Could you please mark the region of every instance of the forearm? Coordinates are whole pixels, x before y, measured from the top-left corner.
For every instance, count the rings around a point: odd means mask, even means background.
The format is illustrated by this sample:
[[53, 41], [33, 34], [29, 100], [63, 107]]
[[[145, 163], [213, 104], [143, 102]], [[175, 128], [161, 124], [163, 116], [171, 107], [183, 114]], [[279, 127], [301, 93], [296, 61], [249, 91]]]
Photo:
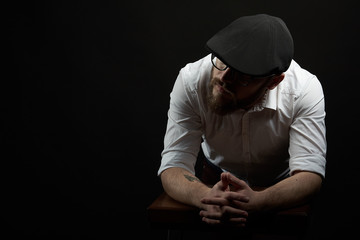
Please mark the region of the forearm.
[[259, 211], [269, 211], [279, 209], [290, 208], [307, 202], [320, 190], [322, 182], [322, 178], [318, 175], [314, 173], [308, 172], [300, 172], [262, 191], [256, 193], [255, 195], [253, 208]]
[[171, 168], [164, 170], [161, 174], [161, 179], [164, 190], [173, 198], [181, 202], [201, 208], [204, 206], [200, 201], [211, 189], [201, 182], [198, 178], [188, 171], [182, 168], [173, 167], [175, 168]]

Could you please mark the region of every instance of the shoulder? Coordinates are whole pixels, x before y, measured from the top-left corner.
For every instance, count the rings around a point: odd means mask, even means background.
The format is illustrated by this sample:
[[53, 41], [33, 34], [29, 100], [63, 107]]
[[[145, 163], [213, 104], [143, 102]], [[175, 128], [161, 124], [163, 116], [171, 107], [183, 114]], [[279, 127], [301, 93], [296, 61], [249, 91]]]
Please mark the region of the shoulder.
[[322, 96], [323, 94], [322, 87], [320, 82], [316, 76], [305, 69], [304, 69], [297, 63], [293, 60], [289, 68], [285, 73], [284, 81], [280, 85], [280, 90], [282, 94], [291, 95], [295, 97], [295, 100], [299, 99], [306, 95], [310, 93], [316, 95]]
[[190, 91], [196, 91], [202, 86], [200, 85], [204, 82], [208, 82], [206, 80], [210, 78], [211, 70], [211, 56], [210, 54], [206, 56], [195, 62], [189, 63], [184, 67], [180, 70], [179, 77], [185, 86], [189, 88]]
[[209, 55], [195, 62], [186, 64], [186, 66], [181, 69], [175, 83], [172, 91], [170, 95], [171, 107], [175, 107], [179, 110], [184, 111], [194, 111], [200, 113], [205, 101], [207, 88], [208, 80], [211, 74], [211, 66], [210, 55]]
[[281, 83], [278, 90], [279, 95], [277, 96], [281, 98], [279, 102], [279, 107], [285, 111], [290, 116], [304, 116], [310, 113], [317, 112], [322, 114], [324, 111], [324, 95], [322, 87], [320, 82], [316, 76], [308, 71], [304, 69], [298, 64], [293, 60], [290, 67], [285, 73], [285, 78]]

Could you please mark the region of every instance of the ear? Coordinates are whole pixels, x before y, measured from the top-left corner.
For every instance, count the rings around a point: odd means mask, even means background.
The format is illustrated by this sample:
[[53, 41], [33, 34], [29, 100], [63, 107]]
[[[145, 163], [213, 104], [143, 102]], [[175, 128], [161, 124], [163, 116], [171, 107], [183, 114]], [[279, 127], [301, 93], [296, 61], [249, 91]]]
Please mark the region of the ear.
[[270, 82], [268, 86], [268, 89], [271, 90], [272, 90], [284, 79], [285, 75], [283, 72], [281, 75], [277, 75], [271, 78]]

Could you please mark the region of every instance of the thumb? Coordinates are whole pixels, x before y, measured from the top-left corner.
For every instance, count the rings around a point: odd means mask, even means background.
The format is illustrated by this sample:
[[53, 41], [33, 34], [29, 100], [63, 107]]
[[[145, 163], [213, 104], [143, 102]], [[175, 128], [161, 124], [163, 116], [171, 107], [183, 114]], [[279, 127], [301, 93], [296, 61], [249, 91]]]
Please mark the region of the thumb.
[[228, 184], [229, 184], [233, 185], [235, 188], [240, 189], [244, 189], [248, 188], [248, 186], [246, 182], [240, 179], [229, 173], [228, 174], [227, 176], [228, 180], [227, 178]]
[[229, 187], [229, 183], [230, 185], [229, 179], [226, 175], [226, 173], [222, 173], [220, 177], [221, 178], [219, 182], [216, 185], [221, 189], [219, 190], [226, 191], [230, 189]]

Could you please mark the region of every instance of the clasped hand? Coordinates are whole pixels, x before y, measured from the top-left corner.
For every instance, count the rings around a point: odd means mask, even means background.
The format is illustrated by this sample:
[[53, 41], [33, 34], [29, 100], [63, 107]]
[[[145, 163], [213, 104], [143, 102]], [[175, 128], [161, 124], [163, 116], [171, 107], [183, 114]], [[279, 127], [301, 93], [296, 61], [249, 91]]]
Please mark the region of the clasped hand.
[[250, 209], [250, 200], [255, 193], [245, 182], [237, 178], [229, 173], [221, 173], [221, 180], [216, 184], [213, 187], [205, 197], [201, 201], [204, 205], [203, 210], [199, 211], [203, 221], [209, 224], [214, 225], [222, 224], [238, 226], [245, 226], [245, 223], [248, 216], [248, 211], [252, 209]]

